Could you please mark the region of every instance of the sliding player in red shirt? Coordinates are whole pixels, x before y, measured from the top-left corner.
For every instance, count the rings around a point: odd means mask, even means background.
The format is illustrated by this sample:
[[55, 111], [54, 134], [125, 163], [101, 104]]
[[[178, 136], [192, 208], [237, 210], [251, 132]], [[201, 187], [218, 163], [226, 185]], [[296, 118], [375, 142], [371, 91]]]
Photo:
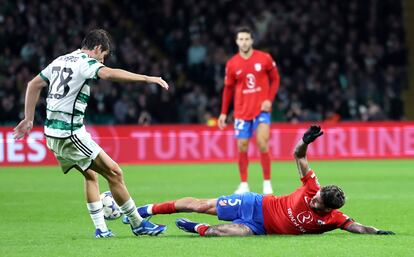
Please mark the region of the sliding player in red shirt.
[[247, 182], [248, 166], [248, 142], [256, 130], [257, 144], [259, 148], [264, 180], [263, 185], [263, 194], [272, 194], [273, 192], [270, 180], [271, 164], [269, 153], [270, 113], [272, 108], [272, 103], [279, 87], [280, 78], [276, 65], [272, 58], [269, 54], [252, 48], [253, 42], [252, 31], [248, 28], [240, 28], [236, 34], [236, 43], [240, 51], [230, 59], [226, 65], [226, 73], [225, 77], [221, 113], [219, 117], [218, 124], [219, 128], [222, 129], [226, 126], [227, 113], [231, 102], [234, 96], [234, 126], [239, 154], [238, 161], [241, 183], [235, 193], [240, 193], [249, 192], [249, 187]]
[[338, 186], [332, 185], [321, 187], [314, 172], [310, 168], [306, 158], [307, 146], [323, 133], [319, 126], [311, 126], [297, 145], [294, 154], [301, 180], [303, 185], [293, 193], [283, 196], [264, 195], [253, 193], [235, 194], [228, 196], [223, 196], [216, 199], [208, 199], [184, 198], [159, 204], [152, 204], [137, 208], [139, 213], [144, 218], [158, 214], [166, 214], [180, 212], [193, 212], [217, 215], [219, 220], [229, 221], [233, 223], [210, 226], [206, 224], [193, 222], [186, 219], [177, 219], [176, 224], [179, 228], [187, 232], [197, 233], [203, 236], [240, 236], [274, 234], [289, 234], [293, 235], [308, 234], [319, 234], [339, 228], [353, 233], [370, 234], [395, 234], [391, 231], [385, 231], [369, 226], [359, 224], [338, 210], [345, 204], [345, 196], [343, 192]]

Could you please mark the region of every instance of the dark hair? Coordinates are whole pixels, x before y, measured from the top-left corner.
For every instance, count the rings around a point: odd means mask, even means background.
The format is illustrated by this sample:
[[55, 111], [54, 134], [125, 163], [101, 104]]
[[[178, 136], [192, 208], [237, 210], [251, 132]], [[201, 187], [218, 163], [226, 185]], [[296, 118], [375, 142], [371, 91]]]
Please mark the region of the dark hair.
[[102, 29], [97, 29], [89, 31], [82, 41], [81, 45], [81, 49], [82, 48], [90, 50], [93, 50], [95, 46], [97, 46], [101, 45], [101, 50], [103, 51], [107, 51], [107, 49], [110, 53], [113, 49], [111, 37], [108, 32]]
[[251, 29], [249, 28], [251, 27], [246, 26], [242, 26], [238, 28], [237, 29], [235, 35], [236, 40], [239, 33], [246, 33], [250, 34], [251, 38], [253, 38], [253, 33]]
[[329, 185], [321, 188], [321, 192], [320, 192], [322, 200], [325, 206], [325, 207], [329, 208], [338, 209], [342, 207], [345, 203], [345, 195], [341, 188], [335, 185]]

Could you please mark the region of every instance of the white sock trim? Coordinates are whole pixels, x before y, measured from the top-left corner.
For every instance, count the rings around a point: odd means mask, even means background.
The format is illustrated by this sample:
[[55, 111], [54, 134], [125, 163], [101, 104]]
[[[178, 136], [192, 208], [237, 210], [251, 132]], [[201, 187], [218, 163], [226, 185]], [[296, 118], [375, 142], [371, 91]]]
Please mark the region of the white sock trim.
[[122, 206], [120, 206], [121, 211], [127, 216], [129, 220], [131, 225], [135, 228], [139, 226], [140, 226], [141, 223], [143, 219], [139, 214], [136, 207], [135, 203], [131, 198], [125, 202]]
[[271, 186], [271, 181], [269, 180], [264, 180], [263, 183], [264, 186]]
[[153, 214], [152, 209], [154, 205], [153, 204], [149, 204], [147, 207], [147, 213], [151, 215]]
[[99, 229], [104, 232], [104, 231], [108, 231], [108, 230], [105, 219], [104, 218], [103, 207], [103, 203], [100, 201], [97, 202], [87, 203], [87, 208], [88, 210], [93, 223], [96, 229]]
[[98, 201], [94, 202], [85, 204], [87, 205], [87, 209], [90, 211], [95, 211], [103, 208], [103, 204], [102, 201]]

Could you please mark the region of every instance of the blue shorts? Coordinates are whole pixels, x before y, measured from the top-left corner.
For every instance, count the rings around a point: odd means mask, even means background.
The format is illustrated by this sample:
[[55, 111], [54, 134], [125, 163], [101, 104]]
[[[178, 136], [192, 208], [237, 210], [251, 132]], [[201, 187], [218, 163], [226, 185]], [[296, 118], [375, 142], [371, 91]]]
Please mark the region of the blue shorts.
[[253, 120], [247, 120], [235, 119], [234, 125], [235, 133], [235, 137], [238, 139], [246, 139], [251, 138], [254, 132], [257, 128], [260, 123], [270, 124], [270, 113], [268, 112], [262, 112]]
[[231, 221], [235, 224], [242, 224], [248, 227], [257, 235], [264, 235], [265, 233], [264, 222], [262, 210], [262, 205], [263, 195], [258, 194], [248, 192], [250, 193], [239, 194], [235, 194], [228, 196], [222, 196], [218, 198], [216, 207], [218, 219], [225, 221]]

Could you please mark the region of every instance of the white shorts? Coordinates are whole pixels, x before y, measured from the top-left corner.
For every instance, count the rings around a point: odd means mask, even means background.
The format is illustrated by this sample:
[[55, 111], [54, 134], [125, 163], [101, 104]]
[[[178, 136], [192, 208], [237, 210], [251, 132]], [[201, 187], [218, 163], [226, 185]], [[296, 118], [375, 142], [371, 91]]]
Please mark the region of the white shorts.
[[94, 141], [89, 133], [85, 131], [84, 133], [75, 134], [68, 138], [63, 139], [48, 137], [46, 137], [47, 141], [47, 145], [50, 150], [54, 153], [61, 166], [62, 170], [65, 174], [75, 167], [79, 167], [81, 170], [85, 171], [91, 166], [92, 162], [98, 155], [101, 152], [102, 148]]

